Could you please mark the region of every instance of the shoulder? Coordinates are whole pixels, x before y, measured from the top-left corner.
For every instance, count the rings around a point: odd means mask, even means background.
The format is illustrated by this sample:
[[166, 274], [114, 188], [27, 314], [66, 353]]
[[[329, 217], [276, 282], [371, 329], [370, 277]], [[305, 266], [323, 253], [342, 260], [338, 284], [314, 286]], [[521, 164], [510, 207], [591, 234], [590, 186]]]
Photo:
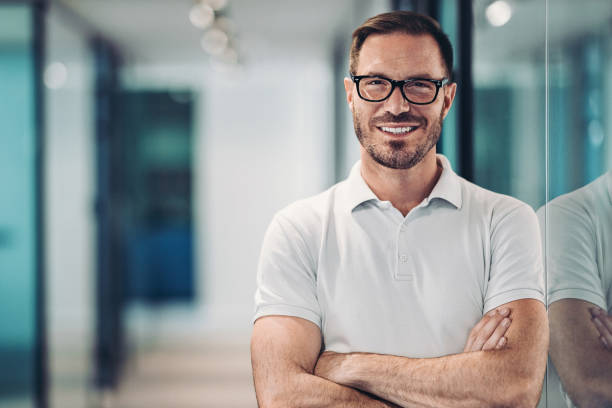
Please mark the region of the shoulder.
[[568, 230], [585, 229], [590, 230], [594, 229], [596, 224], [612, 222], [612, 172], [608, 172], [587, 185], [568, 193], [558, 196], [542, 207], [538, 211], [538, 217], [541, 223], [544, 224], [544, 219], [548, 219], [549, 228]]
[[552, 200], [545, 206], [541, 208], [538, 212], [542, 212], [546, 208], [553, 212], [561, 212], [575, 217], [579, 217], [597, 213], [600, 208], [609, 207], [612, 200], [612, 193], [609, 188], [612, 178], [612, 172], [608, 172], [590, 183], [574, 191], [559, 196]]
[[526, 222], [532, 223], [537, 221], [534, 210], [526, 203], [514, 197], [507, 195], [494, 192], [479, 186], [460, 177], [459, 178], [462, 190], [463, 204], [469, 212], [480, 214], [488, 219], [492, 225], [499, 223], [508, 218], [515, 220], [519, 219]]

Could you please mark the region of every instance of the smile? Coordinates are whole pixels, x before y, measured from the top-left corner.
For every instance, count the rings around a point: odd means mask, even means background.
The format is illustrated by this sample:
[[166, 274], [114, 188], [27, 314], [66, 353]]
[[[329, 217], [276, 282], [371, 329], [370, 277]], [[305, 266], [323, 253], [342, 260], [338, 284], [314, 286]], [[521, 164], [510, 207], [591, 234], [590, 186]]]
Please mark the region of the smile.
[[403, 127], [392, 127], [382, 126], [377, 128], [383, 131], [383, 132], [390, 133], [394, 135], [398, 135], [407, 134], [413, 131], [417, 128], [417, 126]]

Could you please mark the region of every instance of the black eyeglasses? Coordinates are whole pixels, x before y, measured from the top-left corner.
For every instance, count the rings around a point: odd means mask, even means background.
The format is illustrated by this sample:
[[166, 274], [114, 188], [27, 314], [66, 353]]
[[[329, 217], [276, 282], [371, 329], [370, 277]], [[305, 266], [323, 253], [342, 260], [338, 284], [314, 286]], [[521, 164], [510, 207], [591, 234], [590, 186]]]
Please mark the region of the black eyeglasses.
[[359, 76], [351, 75], [351, 78], [356, 85], [358, 94], [362, 99], [372, 102], [380, 102], [385, 100], [390, 97], [395, 88], [399, 88], [404, 99], [411, 103], [419, 105], [424, 105], [431, 104], [437, 97], [440, 88], [449, 82], [448, 78], [444, 78], [440, 80], [420, 78], [414, 78], [398, 81], [379, 76], [369, 76], [365, 75]]

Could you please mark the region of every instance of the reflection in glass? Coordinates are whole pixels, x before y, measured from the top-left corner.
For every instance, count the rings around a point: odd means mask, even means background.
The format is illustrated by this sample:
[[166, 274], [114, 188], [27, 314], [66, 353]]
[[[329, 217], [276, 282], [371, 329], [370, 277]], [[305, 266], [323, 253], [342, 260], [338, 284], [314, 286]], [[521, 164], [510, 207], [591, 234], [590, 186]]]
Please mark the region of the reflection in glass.
[[553, 200], [538, 211], [546, 253], [549, 314], [551, 332], [546, 402], [548, 407], [612, 407], [612, 324], [610, 314], [612, 307], [612, 201], [612, 151], [610, 144], [612, 101], [612, 48], [610, 20], [612, 16], [612, 3], [602, 0], [591, 0], [579, 3], [549, 2], [548, 18], [549, 98], [548, 198]]
[[544, 56], [545, 42], [545, 2], [534, 0], [511, 2], [474, 0], [474, 52], [473, 67], [474, 89], [474, 138], [473, 149], [474, 183], [497, 192], [511, 195], [538, 209], [545, 201], [545, 60]]
[[571, 193], [558, 197], [538, 212], [542, 226], [546, 230], [549, 318], [551, 331], [550, 344], [550, 361], [548, 379], [548, 407], [555, 407], [564, 402], [569, 407], [608, 407], [612, 401], [612, 265], [609, 261], [612, 251], [612, 170], [586, 186]]

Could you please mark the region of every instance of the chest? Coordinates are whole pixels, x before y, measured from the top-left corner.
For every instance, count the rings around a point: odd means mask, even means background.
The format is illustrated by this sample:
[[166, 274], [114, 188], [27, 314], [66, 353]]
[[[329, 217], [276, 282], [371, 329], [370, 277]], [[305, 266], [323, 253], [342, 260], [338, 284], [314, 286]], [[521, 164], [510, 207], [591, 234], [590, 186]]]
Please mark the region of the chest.
[[317, 292], [323, 314], [324, 338], [327, 346], [336, 347], [338, 351], [361, 351], [414, 356], [430, 356], [460, 351], [471, 328], [481, 318], [489, 271], [490, 251], [487, 230], [479, 222], [470, 223], [450, 211], [436, 211], [435, 215], [424, 210], [417, 216], [404, 218], [382, 213], [358, 214], [347, 227], [339, 228], [330, 224], [326, 239], [321, 248], [317, 278]]

